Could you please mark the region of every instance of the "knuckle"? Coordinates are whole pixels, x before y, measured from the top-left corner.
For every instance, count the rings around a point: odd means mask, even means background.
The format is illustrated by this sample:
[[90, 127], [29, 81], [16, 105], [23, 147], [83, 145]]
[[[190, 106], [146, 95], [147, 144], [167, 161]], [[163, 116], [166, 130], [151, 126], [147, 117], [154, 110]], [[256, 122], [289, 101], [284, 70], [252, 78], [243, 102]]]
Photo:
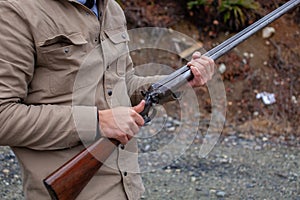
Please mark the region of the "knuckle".
[[132, 127], [136, 125], [135, 121], [131, 120], [128, 122], [128, 127], [126, 128], [130, 129], [128, 128]]
[[208, 60], [204, 60], [204, 64], [206, 67], [210, 65], [210, 62]]
[[[126, 133], [130, 133], [131, 129], [130, 130], [129, 126], [127, 126], [124, 128], [124, 132]], [[124, 134], [124, 135], [125, 135], [126, 134]]]
[[117, 138], [121, 143], [126, 144], [127, 142], [127, 136], [125, 134], [121, 134], [123, 135]]
[[124, 134], [120, 131], [119, 130], [116, 134], [116, 137], [121, 139], [122, 137], [123, 139]]
[[130, 109], [129, 114], [131, 117], [135, 117], [136, 113], [133, 109]]
[[210, 58], [208, 58], [208, 61], [210, 65], [214, 65], [214, 60]]

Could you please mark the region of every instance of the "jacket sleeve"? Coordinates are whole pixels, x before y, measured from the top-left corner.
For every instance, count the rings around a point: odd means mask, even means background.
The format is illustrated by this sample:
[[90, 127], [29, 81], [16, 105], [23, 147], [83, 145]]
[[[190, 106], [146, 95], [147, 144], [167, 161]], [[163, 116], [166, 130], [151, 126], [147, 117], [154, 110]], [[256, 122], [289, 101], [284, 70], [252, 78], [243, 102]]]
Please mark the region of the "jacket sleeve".
[[[126, 84], [127, 82], [128, 93], [130, 97], [131, 103], [133, 106], [138, 104], [144, 97], [141, 92], [146, 92], [152, 84], [157, 82], [169, 76], [164, 74], [163, 76], [160, 71], [158, 75], [145, 75], [147, 76], [139, 75], [135, 75], [137, 74], [135, 68], [133, 68], [133, 63], [130, 56], [128, 55], [127, 59], [127, 63]], [[180, 88], [178, 91], [174, 91], [174, 95], [170, 95], [165, 98], [161, 101], [162, 104], [180, 99], [182, 94], [182, 92]]]
[[133, 63], [131, 58], [129, 54], [128, 55], [126, 61], [126, 67], [127, 65], [126, 72], [126, 83], [128, 95], [130, 96], [131, 103], [133, 106], [138, 104], [143, 98], [142, 92], [144, 92], [148, 90], [151, 85], [164, 77], [165, 76], [160, 75], [150, 76], [144, 76], [136, 75], [136, 72], [134, 66], [133, 68]]
[[[42, 150], [62, 149], [71, 147], [80, 143], [81, 140], [90, 141], [94, 139], [96, 135], [97, 125], [97, 111], [96, 107], [82, 106], [35, 105], [27, 105], [23, 102], [26, 98], [29, 85], [34, 75], [35, 55], [35, 51], [34, 42], [27, 21], [22, 16], [21, 12], [7, 1], [1, 1], [0, 4], [0, 96], [0, 145], [5, 145], [19, 147], [25, 147], [33, 149]], [[76, 116], [80, 116], [75, 120]]]

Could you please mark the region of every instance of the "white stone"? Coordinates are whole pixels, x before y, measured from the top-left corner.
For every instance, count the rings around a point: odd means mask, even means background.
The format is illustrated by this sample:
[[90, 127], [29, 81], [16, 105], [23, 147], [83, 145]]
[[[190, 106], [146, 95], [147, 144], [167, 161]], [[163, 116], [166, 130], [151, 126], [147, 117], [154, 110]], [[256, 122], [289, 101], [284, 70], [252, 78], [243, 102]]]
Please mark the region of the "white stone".
[[292, 96], [292, 98], [291, 99], [294, 104], [297, 104], [298, 102], [296, 96]]
[[243, 55], [245, 58], [249, 58], [249, 53], [248, 52], [244, 52]]
[[219, 67], [219, 71], [222, 75], [226, 70], [226, 65], [223, 63], [221, 63]]
[[275, 33], [275, 29], [272, 27], [267, 27], [263, 29], [262, 32], [262, 37], [265, 39], [269, 38]]

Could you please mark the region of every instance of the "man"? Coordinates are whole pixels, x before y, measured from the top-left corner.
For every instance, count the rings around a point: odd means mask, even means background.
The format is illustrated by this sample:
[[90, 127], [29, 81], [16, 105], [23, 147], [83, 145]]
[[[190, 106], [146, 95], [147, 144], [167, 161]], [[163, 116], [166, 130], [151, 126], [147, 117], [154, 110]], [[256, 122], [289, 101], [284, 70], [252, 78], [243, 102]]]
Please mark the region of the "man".
[[[48, 194], [42, 183], [42, 179], [48, 175], [84, 148], [84, 144], [91, 143], [99, 136], [118, 139], [122, 144], [118, 150], [110, 159], [111, 164], [102, 167], [80, 194], [77, 199], [139, 199], [143, 191], [140, 175], [130, 172], [132, 160], [135, 168], [136, 160], [127, 157], [125, 152], [136, 152], [137, 145], [133, 137], [144, 123], [143, 119], [138, 113], [143, 110], [144, 102], [139, 98], [131, 98], [131, 103], [128, 95], [135, 96], [136, 85], [147, 87], [144, 83], [154, 81], [157, 77], [142, 78], [134, 75], [134, 71], [127, 47], [128, 37], [125, 18], [121, 9], [114, 0], [99, 0], [96, 5], [83, 5], [84, 1], [65, 0], [1, 0], [0, 6], [0, 145], [7, 145], [11, 147], [18, 158], [22, 171], [24, 192], [26, 199], [50, 199]], [[214, 64], [212, 60], [196, 52], [189, 64], [195, 78], [189, 83], [193, 86], [203, 85], [212, 77]], [[131, 107], [130, 103], [137, 106]]]

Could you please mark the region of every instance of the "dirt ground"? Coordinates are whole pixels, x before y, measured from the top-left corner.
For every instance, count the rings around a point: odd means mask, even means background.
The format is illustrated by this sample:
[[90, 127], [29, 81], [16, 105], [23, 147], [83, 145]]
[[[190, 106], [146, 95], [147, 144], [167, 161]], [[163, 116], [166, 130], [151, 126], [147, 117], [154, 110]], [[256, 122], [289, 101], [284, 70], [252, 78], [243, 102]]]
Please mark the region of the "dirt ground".
[[[226, 121], [220, 140], [206, 158], [202, 159], [197, 156], [199, 145], [202, 140], [196, 138], [194, 142], [183, 156], [172, 164], [155, 172], [143, 174], [146, 190], [144, 199], [257, 199], [291, 199], [296, 200], [300, 199], [299, 177], [300, 167], [299, 169], [300, 119], [299, 99], [300, 95], [300, 46], [299, 39], [300, 33], [299, 8], [283, 16], [268, 26], [275, 28], [275, 33], [268, 39], [263, 39], [261, 30], [233, 50], [216, 61], [216, 70], [223, 62], [226, 66], [226, 70], [221, 76], [226, 90]], [[144, 6], [148, 8], [153, 8], [152, 12], [139, 12], [139, 18], [134, 18], [135, 11], [128, 11], [129, 17], [135, 20], [141, 19], [139, 23], [131, 25], [132, 28], [146, 25], [155, 26], [161, 26], [165, 25], [194, 39], [202, 42], [207, 51], [236, 33], [219, 32], [214, 38], [182, 16], [182, 12], [176, 7], [172, 1], [162, 1], [151, 4], [146, 1], [140, 4], [135, 3], [137, 9], [139, 4], [142, 11]], [[147, 50], [133, 53], [133, 59], [136, 65], [144, 63], [146, 59], [178, 68], [186, 62], [179, 62], [178, 55]], [[197, 92], [200, 110], [204, 116], [202, 120], [209, 120], [211, 114], [211, 100], [207, 88], [199, 88]], [[276, 103], [267, 106], [261, 99], [257, 99], [256, 95], [262, 92], [267, 92], [275, 95]], [[279, 6], [283, 1], [260, 1], [264, 6], [264, 14], [266, 14]], [[173, 18], [177, 23], [171, 23], [169, 15], [177, 13]], [[146, 147], [153, 146], [155, 142], [145, 142]], [[176, 112], [178, 107], [169, 109]], [[142, 16], [147, 15], [146, 21]], [[158, 9], [167, 7], [172, 9]], [[171, 14], [166, 11], [170, 10]]]
[[[275, 136], [282, 135], [300, 135], [300, 129], [299, 125], [300, 117], [300, 92], [300, 73], [299, 69], [300, 65], [300, 45], [299, 41], [300, 31], [300, 9], [297, 8], [267, 26], [275, 29], [273, 36], [267, 39], [262, 39], [262, 30], [216, 61], [217, 70], [221, 63], [226, 65], [226, 71], [221, 75], [225, 86], [227, 100], [226, 123], [223, 133], [226, 134], [233, 128], [244, 133], [254, 134], [258, 134], [267, 132]], [[205, 24], [207, 27], [199, 27], [198, 23], [194, 23], [196, 17], [194, 12], [192, 21], [184, 9], [184, 3], [176, 2], [167, 0], [163, 1], [146, 1], [142, 2], [131, 0], [133, 1], [121, 1], [128, 19], [130, 28], [145, 26], [150, 26], [169, 27], [194, 39], [203, 43], [205, 49], [208, 50], [236, 33], [220, 32], [213, 34], [206, 30], [216, 30], [213, 24]], [[260, 0], [261, 6], [260, 17], [270, 12], [286, 1], [277, 0], [271, 1]], [[210, 114], [211, 108], [208, 91], [204, 89], [199, 89], [198, 93], [200, 108]], [[261, 100], [256, 98], [256, 95], [262, 92], [267, 92], [275, 95], [276, 103], [269, 105], [265, 105]], [[147, 56], [153, 60], [153, 55], [158, 55], [153, 52], [147, 54], [138, 52], [140, 54], [134, 54], [133, 59], [136, 65], [142, 64]], [[176, 68], [181, 67], [175, 55], [169, 55], [169, 65], [173, 65]], [[167, 56], [160, 58], [161, 51], [155, 62], [165, 62]]]

